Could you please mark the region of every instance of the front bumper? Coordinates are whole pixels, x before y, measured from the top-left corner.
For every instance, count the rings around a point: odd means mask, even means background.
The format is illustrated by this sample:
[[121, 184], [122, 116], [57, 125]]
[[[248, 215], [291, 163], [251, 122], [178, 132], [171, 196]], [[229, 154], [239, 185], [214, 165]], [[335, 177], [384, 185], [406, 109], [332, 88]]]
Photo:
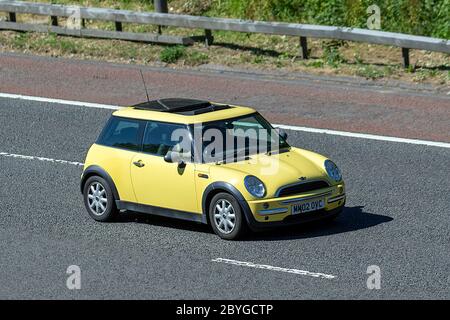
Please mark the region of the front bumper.
[[[344, 182], [341, 184], [306, 194], [302, 194], [288, 197], [247, 201], [241, 204], [246, 212], [247, 221], [251, 229], [256, 230], [265, 229], [274, 227], [298, 224], [327, 218], [339, 214], [342, 210], [345, 204], [346, 199]], [[326, 202], [324, 208], [319, 210], [292, 215], [292, 205], [315, 199], [322, 199]]]
[[274, 228], [280, 227], [284, 227], [308, 223], [334, 217], [338, 215], [343, 211], [344, 205], [342, 205], [334, 209], [328, 211], [323, 209], [318, 211], [309, 212], [304, 214], [290, 215], [285, 218], [281, 221], [263, 222], [259, 222], [253, 219], [249, 219], [248, 224], [252, 231], [261, 231]]

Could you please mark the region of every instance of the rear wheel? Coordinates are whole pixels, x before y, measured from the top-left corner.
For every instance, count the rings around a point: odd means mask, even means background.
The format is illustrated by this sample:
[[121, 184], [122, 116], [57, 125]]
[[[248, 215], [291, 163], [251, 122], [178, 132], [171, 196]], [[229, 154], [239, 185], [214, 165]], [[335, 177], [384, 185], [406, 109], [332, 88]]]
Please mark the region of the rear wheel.
[[222, 238], [228, 240], [233, 240], [239, 238], [244, 232], [246, 228], [246, 223], [240, 206], [237, 200], [231, 195], [227, 193], [219, 193], [212, 198], [209, 209], [209, 216], [212, 228], [217, 235]]
[[113, 220], [116, 216], [118, 212], [117, 207], [116, 209], [115, 200], [111, 188], [106, 180], [101, 177], [97, 176], [93, 176], [88, 178], [85, 184], [83, 191], [84, 200], [85, 206], [90, 216], [95, 220], [104, 222]]

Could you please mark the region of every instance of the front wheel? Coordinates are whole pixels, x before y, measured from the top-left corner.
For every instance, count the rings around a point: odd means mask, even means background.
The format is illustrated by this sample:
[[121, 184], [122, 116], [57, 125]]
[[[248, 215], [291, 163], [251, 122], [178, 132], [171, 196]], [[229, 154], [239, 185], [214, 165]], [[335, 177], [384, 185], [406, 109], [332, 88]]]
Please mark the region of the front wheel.
[[220, 193], [215, 195], [211, 201], [209, 209], [209, 216], [212, 228], [217, 235], [223, 239], [230, 240], [234, 240], [240, 237], [244, 232], [246, 228], [246, 223], [240, 206], [237, 200], [231, 195], [227, 193]]
[[83, 193], [84, 200], [85, 206], [90, 216], [95, 220], [104, 222], [113, 220], [116, 216], [118, 211], [115, 204], [115, 200], [111, 188], [106, 180], [101, 177], [97, 176], [91, 176], [86, 182], [84, 186]]

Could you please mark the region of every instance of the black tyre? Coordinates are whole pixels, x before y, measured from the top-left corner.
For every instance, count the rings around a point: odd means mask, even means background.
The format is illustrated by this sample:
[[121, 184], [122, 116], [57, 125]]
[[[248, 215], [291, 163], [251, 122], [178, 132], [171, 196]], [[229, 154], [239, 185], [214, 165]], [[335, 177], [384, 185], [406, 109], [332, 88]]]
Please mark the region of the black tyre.
[[83, 195], [85, 206], [90, 216], [95, 220], [104, 222], [113, 220], [117, 215], [118, 211], [115, 204], [115, 200], [110, 186], [106, 180], [101, 177], [97, 176], [93, 176], [88, 178], [84, 186]]
[[212, 198], [209, 208], [209, 217], [212, 228], [217, 235], [223, 239], [230, 240], [234, 240], [242, 236], [246, 229], [246, 222], [239, 204], [237, 200], [231, 195], [227, 193], [219, 193]]

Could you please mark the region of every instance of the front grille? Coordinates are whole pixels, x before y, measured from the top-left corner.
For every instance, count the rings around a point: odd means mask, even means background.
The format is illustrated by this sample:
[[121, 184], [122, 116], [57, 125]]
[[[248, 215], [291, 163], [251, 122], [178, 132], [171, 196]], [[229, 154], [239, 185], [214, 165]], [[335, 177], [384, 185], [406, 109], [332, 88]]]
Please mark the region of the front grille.
[[279, 197], [283, 197], [300, 194], [303, 193], [320, 189], [329, 187], [329, 185], [326, 181], [320, 180], [317, 181], [314, 181], [296, 184], [287, 186], [281, 187], [277, 193], [278, 198]]

